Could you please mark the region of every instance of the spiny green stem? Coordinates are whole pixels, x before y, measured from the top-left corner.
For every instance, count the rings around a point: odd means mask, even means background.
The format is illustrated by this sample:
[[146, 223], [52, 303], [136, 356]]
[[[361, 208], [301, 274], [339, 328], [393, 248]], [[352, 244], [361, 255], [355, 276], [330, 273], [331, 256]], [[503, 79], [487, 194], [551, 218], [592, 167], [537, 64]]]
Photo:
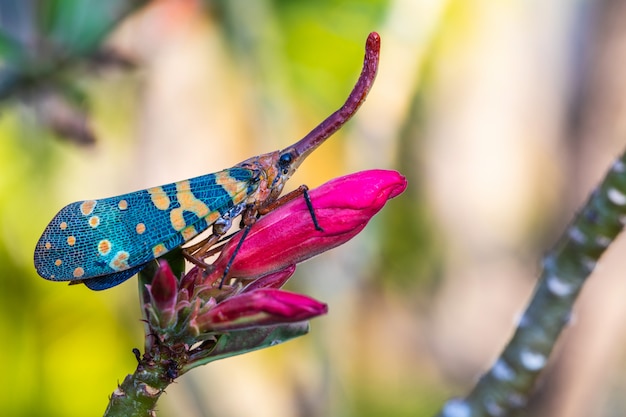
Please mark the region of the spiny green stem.
[[169, 349], [158, 349], [153, 349], [151, 356], [147, 354], [140, 358], [135, 373], [127, 376], [113, 393], [104, 415], [106, 417], [150, 417], [155, 416], [155, 410], [157, 401], [168, 385], [178, 376], [179, 369], [177, 353]]
[[465, 399], [451, 399], [438, 415], [442, 417], [453, 417], [504, 416], [514, 410], [524, 406], [540, 372], [544, 367], [558, 337], [570, 318], [573, 305], [586, 279], [594, 269], [600, 257], [623, 228], [626, 221], [626, 154], [623, 154], [613, 165], [601, 184], [592, 194], [582, 209], [552, 250], [544, 258], [542, 273], [530, 303], [521, 318], [514, 335], [501, 355]]

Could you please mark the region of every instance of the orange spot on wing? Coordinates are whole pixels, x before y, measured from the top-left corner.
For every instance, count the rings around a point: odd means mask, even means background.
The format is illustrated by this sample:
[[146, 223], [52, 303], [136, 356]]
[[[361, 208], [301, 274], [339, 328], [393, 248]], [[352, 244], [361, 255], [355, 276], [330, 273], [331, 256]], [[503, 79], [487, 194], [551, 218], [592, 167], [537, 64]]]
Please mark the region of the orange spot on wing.
[[181, 233], [185, 241], [187, 241], [196, 236], [198, 233], [194, 226], [190, 225], [181, 231]]
[[57, 266], [57, 267], [62, 265], [62, 261], [61, 259], [57, 259], [56, 261], [55, 259], [55, 266]]
[[128, 207], [128, 202], [125, 200], [123, 199], [118, 202], [118, 208], [121, 210], [126, 210]]
[[64, 221], [60, 223], [59, 226], [61, 230], [65, 230], [67, 227], [68, 226], [66, 222]]
[[79, 278], [83, 276], [84, 274], [84, 269], [80, 267], [76, 267], [73, 272], [73, 276], [76, 278]]
[[170, 221], [172, 228], [177, 231], [182, 231], [187, 225], [184, 218], [184, 212], [187, 211], [192, 213], [199, 218], [203, 218], [208, 215], [210, 211], [209, 207], [194, 195], [190, 188], [190, 182], [187, 180], [176, 183], [177, 192], [176, 196], [179, 203], [180, 207], [173, 209], [170, 213]]
[[93, 228], [97, 228], [100, 223], [100, 218], [97, 216], [91, 216], [89, 220], [89, 225]]
[[124, 270], [129, 268], [128, 262], [127, 262], [129, 258], [129, 253], [125, 251], [118, 251], [113, 258], [109, 264], [110, 267], [115, 270], [118, 271]]
[[216, 211], [209, 213], [210, 214], [206, 217], [206, 221], [208, 225], [210, 225], [212, 224], [220, 218], [220, 213], [217, 211]]
[[50, 242], [46, 242], [44, 246], [46, 250], [47, 249], [50, 249], [51, 247], [52, 246]]
[[190, 182], [187, 180], [178, 182], [176, 185], [177, 191], [177, 199], [182, 209], [194, 213], [197, 217], [202, 218], [206, 216], [210, 211], [207, 205], [197, 198], [193, 193], [190, 188]]
[[142, 234], [146, 231], [146, 227], [144, 223], [138, 223], [136, 226], [136, 233], [141, 234]]
[[70, 246], [73, 246], [76, 242], [76, 238], [73, 236], [68, 236], [67, 240], [67, 244]]
[[83, 202], [80, 206], [80, 210], [82, 214], [86, 216], [91, 214], [97, 203], [96, 201], [92, 200], [88, 200]]
[[160, 256], [164, 254], [168, 251], [164, 244], [161, 243], [154, 246], [152, 250], [155, 258]]
[[98, 251], [101, 256], [105, 256], [109, 254], [111, 249], [111, 245], [110, 241], [105, 239], [106, 240], [101, 240], [98, 244]]
[[221, 185], [223, 188], [229, 195], [236, 205], [245, 199], [245, 195], [246, 194], [242, 193], [245, 185], [241, 181], [237, 181], [229, 175], [227, 170], [215, 173], [215, 180], [216, 184]]
[[169, 198], [165, 192], [162, 187], [154, 187], [146, 190], [150, 195], [152, 203], [154, 204], [157, 209], [162, 210], [167, 210], [171, 203]]
[[183, 216], [183, 209], [181, 208], [175, 208], [177, 209], [173, 209], [170, 213], [170, 222], [172, 227], [177, 231], [181, 231], [186, 225], [186, 223]]

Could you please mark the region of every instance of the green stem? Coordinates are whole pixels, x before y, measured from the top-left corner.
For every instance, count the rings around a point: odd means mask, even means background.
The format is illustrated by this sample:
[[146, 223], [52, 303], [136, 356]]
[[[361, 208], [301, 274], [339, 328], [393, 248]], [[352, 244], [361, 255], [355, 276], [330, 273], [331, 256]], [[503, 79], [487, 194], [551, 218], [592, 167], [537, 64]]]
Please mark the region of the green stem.
[[128, 375], [113, 393], [104, 415], [106, 417], [150, 417], [154, 416], [157, 401], [166, 388], [178, 375], [178, 369], [177, 362], [172, 358], [167, 358], [167, 351], [157, 353], [154, 357], [146, 354], [140, 361], [134, 374]]
[[544, 367], [560, 333], [569, 322], [573, 305], [586, 279], [594, 269], [601, 256], [623, 228], [626, 218], [626, 154], [623, 154], [613, 165], [601, 184], [592, 194], [582, 209], [552, 250], [545, 257], [541, 276], [529, 305], [520, 320], [514, 335], [500, 356], [465, 399], [454, 399], [449, 401], [438, 415], [442, 417], [452, 417], [503, 416], [524, 406], [540, 372]]

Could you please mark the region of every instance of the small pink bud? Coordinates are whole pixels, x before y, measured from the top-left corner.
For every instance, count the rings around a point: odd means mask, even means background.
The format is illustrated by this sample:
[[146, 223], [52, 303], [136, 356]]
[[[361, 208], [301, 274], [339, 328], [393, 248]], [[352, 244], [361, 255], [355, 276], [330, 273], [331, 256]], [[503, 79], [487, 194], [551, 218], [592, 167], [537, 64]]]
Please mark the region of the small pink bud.
[[245, 292], [227, 299], [195, 318], [193, 326], [201, 332], [240, 330], [255, 327], [304, 321], [323, 314], [327, 313], [327, 305], [304, 295], [273, 289], [260, 289], [253, 291]]
[[296, 265], [291, 265], [283, 269], [269, 274], [261, 277], [255, 280], [246, 286], [245, 287], [242, 292], [248, 292], [262, 288], [281, 288], [289, 279], [294, 273], [296, 269]]
[[[253, 279], [278, 271], [342, 244], [348, 241], [362, 230], [373, 216], [383, 207], [388, 200], [395, 197], [406, 189], [406, 179], [396, 171], [376, 170], [369, 170], [334, 179], [309, 192], [315, 214], [323, 231], [316, 230], [304, 198], [298, 198], [280, 207], [264, 216], [254, 224], [231, 265], [229, 276], [245, 279]], [[207, 284], [221, 279], [225, 268], [240, 240], [241, 232], [231, 238], [213, 265], [214, 269], [206, 279]]]
[[158, 268], [151, 285], [146, 285], [149, 292], [151, 305], [158, 318], [159, 324], [161, 328], [166, 328], [175, 323], [176, 319], [176, 310], [178, 286], [178, 282], [169, 265], [166, 261], [160, 259]]

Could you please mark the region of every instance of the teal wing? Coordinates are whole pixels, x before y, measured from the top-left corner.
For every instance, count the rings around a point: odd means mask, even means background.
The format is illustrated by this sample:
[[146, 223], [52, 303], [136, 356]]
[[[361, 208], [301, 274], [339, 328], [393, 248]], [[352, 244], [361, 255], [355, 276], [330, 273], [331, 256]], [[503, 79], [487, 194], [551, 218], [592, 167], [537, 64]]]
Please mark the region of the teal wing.
[[258, 171], [241, 168], [233, 168], [227, 170], [165, 185], [109, 198], [76, 202], [64, 207], [53, 219], [44, 231], [35, 248], [34, 261], [38, 273], [44, 278], [57, 281], [81, 280], [92, 289], [104, 289], [119, 284], [141, 270], [146, 263], [181, 245], [203, 231], [235, 206], [241, 204], [258, 186]]

